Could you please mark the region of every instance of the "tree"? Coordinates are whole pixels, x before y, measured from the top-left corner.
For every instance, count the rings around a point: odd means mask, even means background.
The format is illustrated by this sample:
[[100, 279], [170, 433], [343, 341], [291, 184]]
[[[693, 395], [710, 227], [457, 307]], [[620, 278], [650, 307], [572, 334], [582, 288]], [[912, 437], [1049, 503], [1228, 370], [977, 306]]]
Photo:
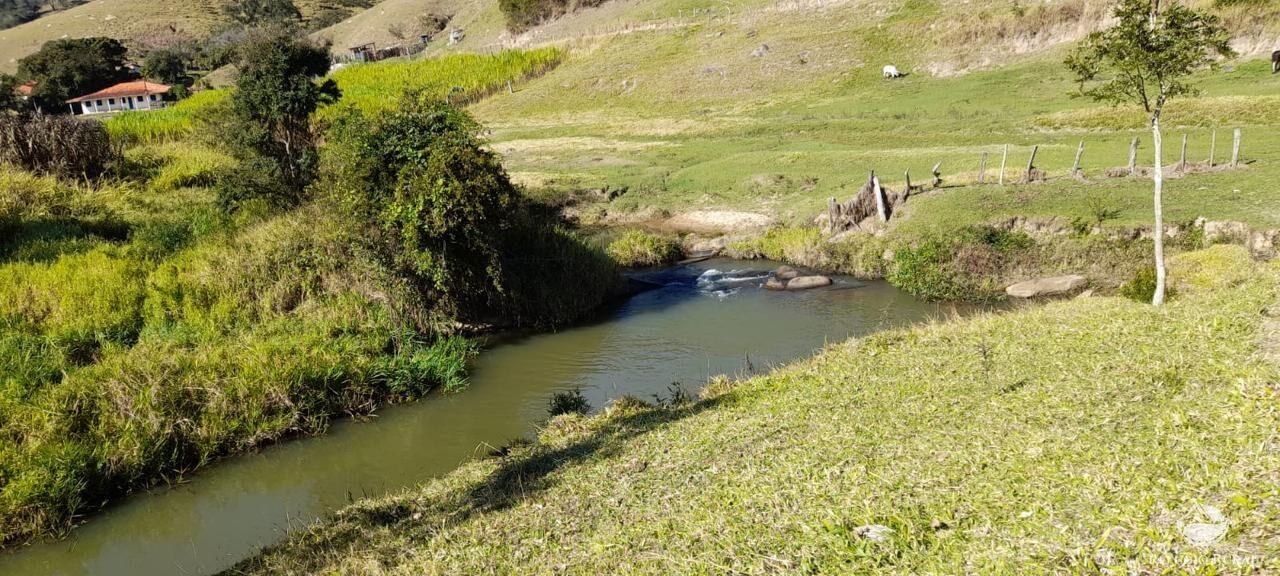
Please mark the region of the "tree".
[[311, 122], [311, 114], [322, 104], [335, 102], [341, 94], [332, 79], [317, 84], [316, 78], [328, 72], [330, 63], [328, 48], [286, 35], [274, 35], [249, 43], [243, 50], [237, 87], [232, 97], [231, 105], [235, 122], [227, 126], [226, 139], [244, 156], [265, 158], [274, 164], [274, 172], [288, 192], [288, 198], [275, 198], [289, 204], [303, 200], [303, 192], [315, 175], [317, 132]]
[[148, 53], [144, 59], [142, 70], [144, 76], [158, 80], [167, 84], [185, 86], [190, 85], [191, 79], [187, 72], [187, 63], [189, 59], [189, 55], [180, 50], [170, 49], [156, 49]]
[[126, 79], [128, 75], [125, 66], [126, 49], [119, 41], [109, 38], [99, 38], [61, 39], [48, 42], [37, 52], [19, 61], [18, 76], [21, 81], [36, 83], [31, 98], [37, 106], [46, 111], [64, 111], [66, 100], [104, 88]]
[[17, 92], [21, 84], [15, 76], [7, 74], [0, 74], [0, 111], [21, 112], [25, 111], [29, 107], [26, 100]]
[[233, 0], [224, 6], [224, 14], [231, 19], [240, 24], [248, 26], [255, 26], [268, 24], [291, 23], [301, 22], [301, 14], [291, 0]]
[[1154, 232], [1156, 285], [1153, 304], [1159, 306], [1164, 303], [1166, 288], [1162, 199], [1163, 181], [1161, 116], [1169, 99], [1198, 92], [1188, 81], [1192, 73], [1207, 66], [1214, 66], [1216, 57], [1228, 57], [1235, 55], [1229, 45], [1229, 35], [1217, 16], [1182, 6], [1175, 0], [1162, 11], [1160, 0], [1121, 0], [1114, 10], [1115, 25], [1106, 30], [1090, 34], [1067, 58], [1066, 64], [1080, 83], [1080, 94], [1102, 102], [1140, 105], [1149, 115], [1155, 149], [1155, 159], [1153, 171], [1155, 228]]
[[519, 193], [508, 178], [497, 157], [481, 145], [479, 124], [463, 111], [414, 93], [395, 111], [373, 116], [351, 111], [336, 123], [326, 147], [326, 181], [332, 194], [357, 222], [364, 222], [370, 236], [381, 236], [387, 255], [446, 316], [475, 320], [486, 311], [500, 307], [503, 300], [502, 241]]

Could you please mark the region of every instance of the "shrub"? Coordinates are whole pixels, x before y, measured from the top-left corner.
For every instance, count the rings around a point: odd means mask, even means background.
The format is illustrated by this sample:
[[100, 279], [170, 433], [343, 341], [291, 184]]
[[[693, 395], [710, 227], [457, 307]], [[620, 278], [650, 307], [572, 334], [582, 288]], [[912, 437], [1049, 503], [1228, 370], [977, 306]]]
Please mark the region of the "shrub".
[[0, 116], [0, 160], [36, 173], [54, 175], [66, 178], [99, 178], [119, 159], [119, 152], [112, 144], [106, 129], [99, 122], [82, 120], [72, 117], [37, 115]]
[[499, 0], [499, 7], [506, 19], [508, 28], [513, 31], [520, 31], [538, 25], [544, 21], [556, 18], [579, 8], [588, 7], [594, 7], [603, 4], [605, 0], [579, 0], [571, 2], [567, 0]]
[[987, 246], [1001, 253], [1005, 253], [1032, 248], [1035, 244], [1034, 240], [1024, 232], [1018, 231], [1013, 231], [986, 225], [968, 226], [961, 230], [958, 236], [961, 242], [972, 243]]
[[628, 230], [608, 245], [607, 252], [618, 264], [627, 267], [646, 267], [668, 265], [679, 259], [681, 255], [681, 249], [675, 240], [648, 232], [640, 230]]
[[[1119, 294], [1124, 297], [1138, 302], [1149, 303], [1153, 301], [1156, 288], [1156, 274], [1154, 266], [1139, 270], [1135, 276], [1120, 287]], [[1166, 289], [1166, 297], [1171, 298], [1176, 295], [1176, 290], [1171, 286]]]
[[954, 247], [951, 243], [936, 238], [927, 240], [915, 246], [902, 247], [895, 251], [895, 257], [887, 278], [891, 284], [916, 297], [928, 300], [955, 300], [964, 299], [969, 294], [947, 267], [954, 253]]
[[585, 415], [590, 412], [591, 408], [590, 404], [581, 391], [575, 390], [557, 392], [551, 397], [548, 410], [549, 416], [554, 417], [566, 414], [578, 414]]

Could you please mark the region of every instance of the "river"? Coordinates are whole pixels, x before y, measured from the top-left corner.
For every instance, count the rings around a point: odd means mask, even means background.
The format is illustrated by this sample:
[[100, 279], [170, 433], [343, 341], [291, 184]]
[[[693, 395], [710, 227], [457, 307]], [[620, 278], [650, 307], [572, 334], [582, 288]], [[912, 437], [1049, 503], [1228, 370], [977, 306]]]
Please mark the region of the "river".
[[293, 440], [221, 462], [173, 486], [135, 495], [98, 513], [63, 540], [41, 543], [0, 555], [0, 576], [91, 576], [208, 575], [224, 570], [262, 547], [280, 541], [287, 533], [356, 499], [396, 491], [450, 471], [464, 461], [520, 437], [530, 437], [545, 420], [549, 398], [554, 392], [579, 389], [596, 408], [625, 393], [648, 400], [678, 382], [691, 394], [711, 376], [759, 371], [812, 354], [827, 343], [960, 312], [954, 306], [921, 303], [884, 283], [838, 278], [833, 287], [798, 293], [769, 292], [759, 287], [771, 263], [714, 260], [643, 275], [663, 287], [634, 297], [594, 323], [553, 333], [505, 339], [483, 352], [473, 365], [470, 386], [462, 393], [434, 395], [422, 401], [386, 408], [366, 422], [339, 421], [323, 436]]

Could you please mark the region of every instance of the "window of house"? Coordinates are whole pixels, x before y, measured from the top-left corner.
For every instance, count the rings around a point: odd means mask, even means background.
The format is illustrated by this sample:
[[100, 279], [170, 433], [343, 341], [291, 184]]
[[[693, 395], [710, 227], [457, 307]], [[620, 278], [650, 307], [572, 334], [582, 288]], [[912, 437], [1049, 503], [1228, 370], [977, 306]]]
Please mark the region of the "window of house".
[[144, 102], [145, 100], [145, 96], [137, 96], [136, 101], [139, 102]]
[[95, 106], [99, 107], [103, 105], [103, 101], [102, 100], [98, 100], [95, 102]]
[[151, 102], [152, 100], [153, 102], [158, 100], [158, 96], [156, 95], [151, 95], [150, 98]]
[[114, 105], [115, 103], [115, 99], [113, 98], [109, 98], [108, 101], [108, 105]]

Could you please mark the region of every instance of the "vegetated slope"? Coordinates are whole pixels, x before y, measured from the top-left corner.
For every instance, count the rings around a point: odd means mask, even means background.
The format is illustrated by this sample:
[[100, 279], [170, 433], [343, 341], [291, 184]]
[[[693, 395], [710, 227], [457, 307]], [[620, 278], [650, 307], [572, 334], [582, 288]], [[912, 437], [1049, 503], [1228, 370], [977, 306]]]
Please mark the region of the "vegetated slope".
[[[740, 384], [714, 383], [708, 399], [688, 405], [653, 409], [623, 401], [591, 421], [566, 416], [552, 422], [538, 444], [479, 462], [404, 494], [357, 504], [239, 569], [252, 574], [351, 574], [498, 573], [624, 574], [786, 573], [1011, 574], [1113, 570], [1148, 573], [1268, 573], [1280, 569], [1277, 427], [1277, 367], [1264, 361], [1258, 347], [1264, 309], [1277, 303], [1278, 267], [1254, 262], [1239, 248], [1218, 247], [1178, 257], [1172, 268], [1184, 295], [1162, 310], [1120, 299], [1094, 298], [879, 335], [832, 346], [816, 358]], [[1221, 539], [1192, 543], [1196, 523], [1226, 530]]]
[[[65, 37], [77, 38], [81, 37], [102, 36], [123, 40], [130, 44], [151, 45], [163, 45], [182, 38], [201, 38], [226, 21], [222, 10], [227, 0], [95, 0], [72, 8], [50, 13], [34, 20], [12, 28], [0, 31], [0, 71], [12, 72], [16, 68], [18, 59], [35, 52], [46, 42]], [[294, 0], [306, 20], [325, 10], [342, 6], [343, 2], [332, 0]]]
[[[474, 112], [494, 128], [494, 142], [515, 176], [528, 186], [566, 195], [606, 187], [627, 192], [601, 208], [612, 221], [648, 218], [696, 208], [762, 211], [790, 223], [808, 223], [825, 208], [828, 197], [850, 198], [874, 169], [897, 188], [909, 168], [918, 183], [941, 161], [945, 185], [974, 183], [982, 153], [998, 154], [1010, 143], [1009, 174], [1024, 165], [1033, 146], [1040, 146], [1037, 165], [1053, 176], [1065, 176], [1081, 139], [1087, 142], [1084, 164], [1089, 184], [1063, 177], [1051, 185], [1076, 201], [1053, 204], [1030, 203], [1030, 209], [1070, 218], [1081, 215], [1084, 197], [1096, 189], [1118, 190], [1124, 220], [1137, 222], [1144, 184], [1137, 180], [1100, 183], [1094, 178], [1127, 161], [1128, 142], [1145, 129], [1130, 110], [1111, 116], [1107, 107], [1069, 96], [1077, 88], [1060, 61], [1071, 41], [1103, 22], [1102, 2], [1065, 0], [1015, 8], [1012, 2], [983, 3], [979, 8], [959, 2], [750, 2], [729, 6], [671, 0], [651, 3], [616, 2], [570, 15], [518, 37], [484, 36], [469, 29], [460, 49], [486, 49], [513, 44], [561, 43], [571, 51], [564, 65], [520, 92], [477, 105]], [[1267, 63], [1245, 58], [1201, 77], [1208, 100], [1186, 100], [1170, 129], [1188, 128], [1191, 159], [1207, 160], [1213, 128], [1219, 129], [1217, 160], [1226, 157], [1230, 128], [1245, 126], [1246, 157], [1257, 161], [1248, 172], [1189, 178], [1171, 186], [1237, 217], [1257, 213], [1258, 197], [1270, 194], [1273, 125], [1280, 115], [1243, 111], [1270, 110], [1268, 97], [1280, 84]], [[1280, 6], [1222, 9], [1242, 48], [1256, 38], [1277, 38], [1273, 16]], [[1105, 119], [1105, 124], [1063, 126], [1059, 112]], [[881, 66], [892, 63], [910, 76], [891, 82], [881, 76]], [[1149, 139], [1143, 138], [1140, 161], [1150, 163]], [[1186, 216], [1225, 216], [1217, 213], [1190, 213], [1202, 205], [1186, 205]], [[485, 30], [502, 19], [496, 11], [483, 20]], [[1006, 196], [1017, 197], [1030, 188], [1008, 188]], [[991, 178], [1000, 158], [988, 163]], [[1203, 186], [1209, 194], [1189, 194]], [[591, 23], [608, 14], [608, 23]]]

